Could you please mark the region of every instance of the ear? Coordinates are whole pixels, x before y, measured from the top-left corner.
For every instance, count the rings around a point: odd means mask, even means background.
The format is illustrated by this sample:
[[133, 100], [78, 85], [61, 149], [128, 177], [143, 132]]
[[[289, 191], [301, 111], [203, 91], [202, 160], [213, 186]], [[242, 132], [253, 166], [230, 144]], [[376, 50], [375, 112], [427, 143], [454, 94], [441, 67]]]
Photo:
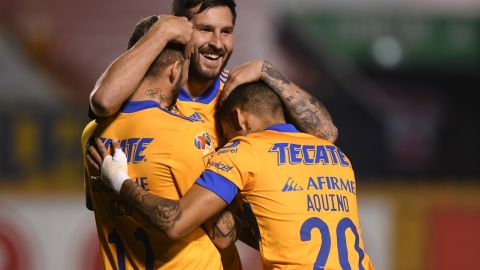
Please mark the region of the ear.
[[182, 65], [181, 65], [180, 61], [176, 61], [168, 67], [169, 82], [173, 85], [175, 85], [178, 80], [180, 80], [181, 73], [182, 69]]
[[232, 122], [233, 120], [233, 126], [236, 131], [237, 131], [241, 130], [243, 134], [244, 133], [247, 131], [247, 127], [246, 118], [243, 111], [240, 108], [236, 107], [233, 112], [233, 117]]

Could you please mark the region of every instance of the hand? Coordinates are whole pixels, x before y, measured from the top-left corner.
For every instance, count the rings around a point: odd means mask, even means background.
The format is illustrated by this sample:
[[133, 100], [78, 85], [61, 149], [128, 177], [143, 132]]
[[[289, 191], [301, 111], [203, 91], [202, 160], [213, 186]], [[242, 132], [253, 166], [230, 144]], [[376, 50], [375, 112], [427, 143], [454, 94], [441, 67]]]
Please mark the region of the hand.
[[187, 44], [191, 39], [193, 31], [193, 24], [185, 17], [179, 17], [171, 15], [158, 15], [158, 21], [152, 27], [152, 31], [160, 31], [164, 37], [170, 42], [182, 44]]
[[251, 61], [239, 66], [239, 67], [235, 68], [230, 71], [229, 76], [225, 84], [221, 99], [222, 103], [234, 89], [239, 85], [260, 80], [262, 73], [262, 67], [264, 63], [264, 60], [254, 60], [256, 61]]
[[128, 171], [127, 158], [125, 154], [121, 151], [120, 145], [118, 141], [114, 141], [113, 144], [114, 152], [113, 157], [109, 154], [103, 143], [97, 138], [95, 141], [96, 147], [92, 146], [89, 146], [88, 151], [88, 160], [91, 166], [101, 169], [101, 180], [107, 185], [117, 192], [119, 192], [121, 188], [124, 181], [131, 178], [128, 175]]

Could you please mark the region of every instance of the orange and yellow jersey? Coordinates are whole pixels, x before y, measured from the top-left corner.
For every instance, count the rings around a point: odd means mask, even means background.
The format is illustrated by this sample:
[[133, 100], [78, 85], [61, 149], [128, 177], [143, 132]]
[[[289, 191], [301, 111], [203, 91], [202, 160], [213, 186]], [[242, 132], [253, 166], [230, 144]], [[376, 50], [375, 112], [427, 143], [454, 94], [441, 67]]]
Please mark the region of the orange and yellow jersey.
[[222, 148], [218, 150], [209, 162], [207, 169], [195, 183], [200, 185], [215, 193], [229, 204], [239, 191], [245, 213], [250, 213], [249, 220], [258, 240], [264, 269], [357, 269], [366, 270], [373, 269], [369, 256], [365, 251], [359, 224], [356, 195], [356, 183], [351, 163], [339, 148], [325, 140], [298, 131], [291, 124], [277, 124], [260, 133], [252, 133], [245, 137], [237, 137]]
[[[202, 124], [185, 117], [180, 117], [160, 108], [157, 102], [150, 101], [130, 101], [125, 104], [120, 112], [112, 118], [89, 123], [82, 134], [82, 145], [85, 163], [85, 151], [90, 139], [94, 136], [100, 138], [108, 148], [113, 139], [118, 139], [128, 159], [129, 175], [138, 185], [152, 193], [171, 199], [179, 199], [192, 185], [195, 179], [205, 168], [204, 160], [213, 152], [212, 141]], [[87, 165], [86, 169], [85, 182], [87, 200], [94, 212], [104, 265], [105, 269], [222, 269], [220, 254], [203, 229], [198, 229], [179, 241], [168, 240], [157, 230], [148, 225], [134, 209], [100, 181], [91, 181]]]
[[207, 91], [197, 98], [193, 99], [190, 95], [187, 90], [183, 89], [180, 92], [176, 104], [179, 114], [190, 117], [205, 124], [208, 133], [211, 134], [214, 145], [218, 147], [218, 136], [215, 119], [215, 111], [217, 103], [223, 90], [224, 85], [230, 71], [223, 70], [219, 76], [215, 80]]

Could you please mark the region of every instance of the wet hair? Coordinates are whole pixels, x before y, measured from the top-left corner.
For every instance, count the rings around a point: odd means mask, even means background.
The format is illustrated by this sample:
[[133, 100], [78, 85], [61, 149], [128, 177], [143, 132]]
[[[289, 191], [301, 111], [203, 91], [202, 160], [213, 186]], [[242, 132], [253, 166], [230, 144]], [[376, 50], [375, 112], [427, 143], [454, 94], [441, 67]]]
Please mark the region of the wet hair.
[[[176, 44], [172, 43], [168, 43], [165, 47], [159, 54], [153, 62], [147, 71], [145, 76], [153, 76], [157, 75], [160, 70], [172, 64], [177, 61], [181, 62], [185, 61], [184, 50], [184, 45]], [[158, 17], [153, 15], [144, 18], [139, 21], [136, 25], [128, 43], [127, 50], [133, 47], [150, 29], [158, 20]]]
[[173, 0], [172, 7], [172, 14], [176, 16], [186, 16], [190, 21], [194, 14], [191, 10], [201, 3], [200, 8], [197, 13], [200, 13], [209, 8], [220, 7], [224, 6], [229, 8], [233, 16], [233, 20], [232, 23], [235, 24], [237, 14], [236, 13], [236, 5], [234, 0]]
[[231, 121], [234, 109], [239, 108], [244, 111], [254, 114], [260, 117], [271, 118], [283, 117], [284, 115], [282, 104], [279, 98], [270, 87], [266, 85], [262, 80], [254, 82], [243, 84], [235, 88], [225, 100], [217, 109], [217, 115], [221, 121]]

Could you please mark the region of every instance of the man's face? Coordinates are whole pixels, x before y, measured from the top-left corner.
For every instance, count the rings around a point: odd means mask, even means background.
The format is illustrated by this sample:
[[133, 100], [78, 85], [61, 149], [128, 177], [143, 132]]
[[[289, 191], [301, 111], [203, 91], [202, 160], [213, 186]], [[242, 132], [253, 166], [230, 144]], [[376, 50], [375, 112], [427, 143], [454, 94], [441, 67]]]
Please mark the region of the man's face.
[[192, 37], [192, 41], [194, 48], [194, 52], [192, 56], [190, 70], [190, 75], [195, 76], [200, 79], [209, 80], [215, 79], [226, 65], [233, 49], [233, 15], [228, 7], [222, 6], [211, 8], [206, 8], [203, 12], [196, 14], [195, 13], [199, 6], [193, 9], [194, 14], [192, 20], [194, 29]]

